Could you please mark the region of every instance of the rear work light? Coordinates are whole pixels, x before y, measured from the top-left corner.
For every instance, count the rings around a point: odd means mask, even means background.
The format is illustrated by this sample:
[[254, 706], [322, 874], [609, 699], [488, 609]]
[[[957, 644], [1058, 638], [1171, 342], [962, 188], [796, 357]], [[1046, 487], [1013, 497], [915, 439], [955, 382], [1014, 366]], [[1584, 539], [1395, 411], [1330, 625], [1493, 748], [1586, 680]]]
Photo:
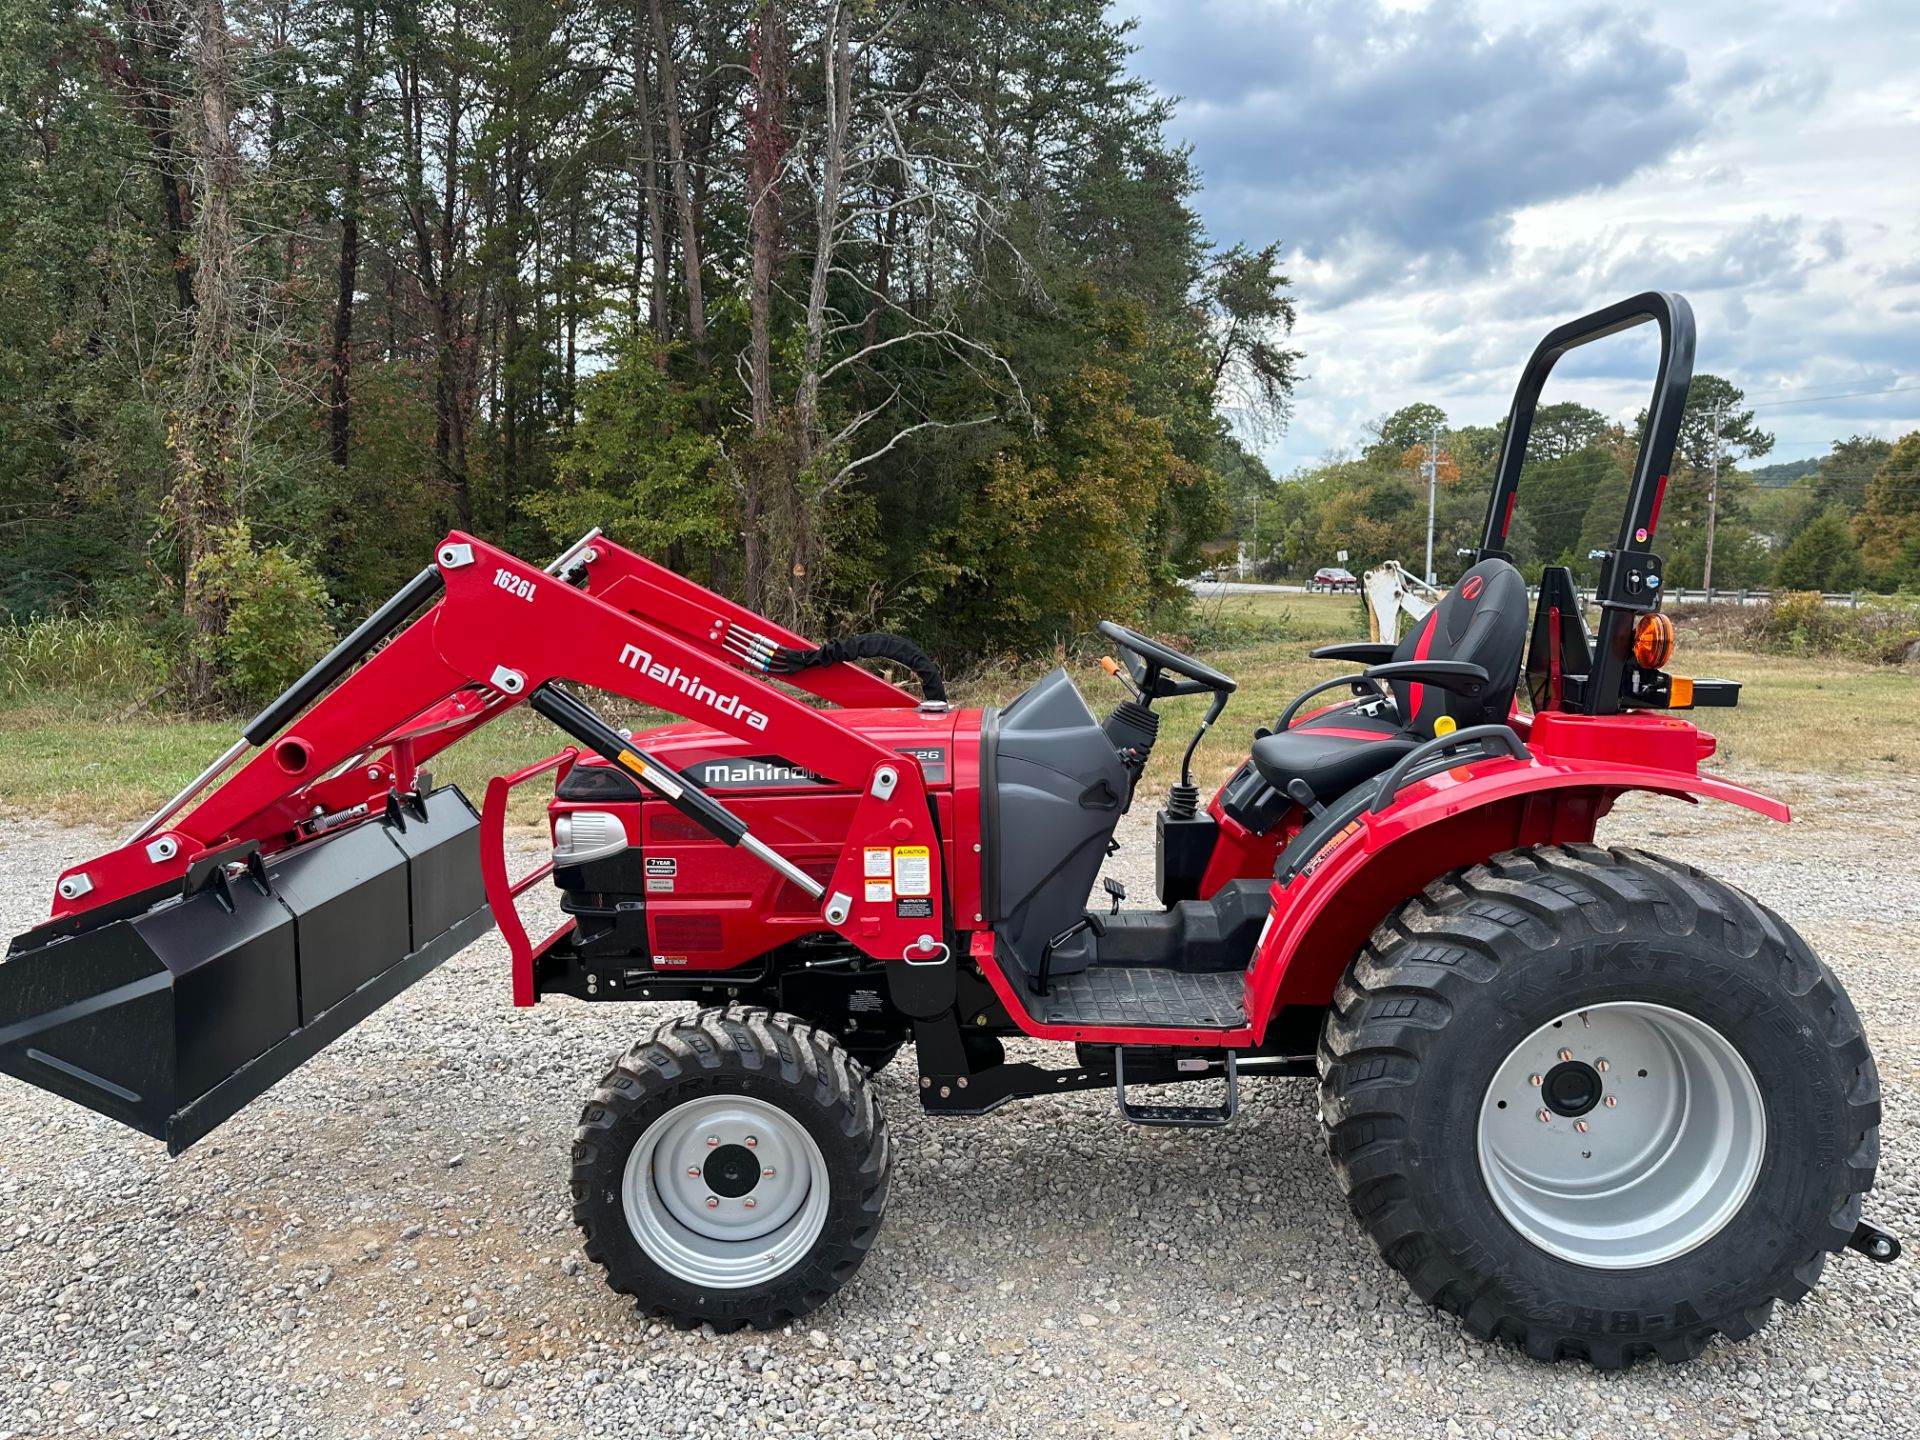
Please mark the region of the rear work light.
[[1670, 661], [1675, 649], [1675, 631], [1672, 621], [1664, 614], [1650, 613], [1641, 616], [1634, 626], [1633, 655], [1636, 663], [1646, 669], [1661, 669]]

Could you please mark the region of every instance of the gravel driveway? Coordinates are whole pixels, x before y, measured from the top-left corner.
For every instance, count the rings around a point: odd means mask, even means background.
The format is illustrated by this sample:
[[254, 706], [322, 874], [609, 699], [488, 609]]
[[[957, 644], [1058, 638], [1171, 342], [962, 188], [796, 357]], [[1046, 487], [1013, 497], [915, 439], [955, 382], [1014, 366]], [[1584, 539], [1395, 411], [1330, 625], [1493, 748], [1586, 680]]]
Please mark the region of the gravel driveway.
[[[889, 1219], [876, 1249], [848, 1291], [798, 1329], [775, 1334], [675, 1333], [634, 1315], [579, 1258], [565, 1196], [567, 1153], [578, 1106], [608, 1061], [661, 1011], [561, 1001], [518, 1013], [508, 1003], [504, 948], [490, 936], [375, 1017], [177, 1161], [112, 1122], [0, 1078], [0, 1437], [84, 1435], [973, 1436], [1910, 1436], [1920, 1431], [1920, 1270], [1836, 1259], [1822, 1288], [1749, 1344], [1715, 1346], [1694, 1364], [1605, 1376], [1484, 1346], [1409, 1297], [1344, 1213], [1321, 1152], [1311, 1086], [1298, 1081], [1249, 1081], [1240, 1120], [1224, 1133], [1129, 1128], [1098, 1092], [1033, 1101], [974, 1123], [926, 1119], [906, 1068], [879, 1077], [898, 1156]], [[1920, 786], [1749, 775], [1806, 810], [1790, 832], [1729, 808], [1629, 800], [1604, 834], [1705, 865], [1781, 909], [1837, 967], [1867, 1020], [1889, 1097], [1881, 1179], [1868, 1214], [1917, 1240], [1913, 1095], [1920, 1052], [1907, 961], [1920, 911]], [[10, 935], [40, 917], [57, 868], [102, 846], [99, 834], [14, 823], [0, 842], [0, 928]], [[1149, 897], [1151, 827], [1132, 817], [1117, 872]]]

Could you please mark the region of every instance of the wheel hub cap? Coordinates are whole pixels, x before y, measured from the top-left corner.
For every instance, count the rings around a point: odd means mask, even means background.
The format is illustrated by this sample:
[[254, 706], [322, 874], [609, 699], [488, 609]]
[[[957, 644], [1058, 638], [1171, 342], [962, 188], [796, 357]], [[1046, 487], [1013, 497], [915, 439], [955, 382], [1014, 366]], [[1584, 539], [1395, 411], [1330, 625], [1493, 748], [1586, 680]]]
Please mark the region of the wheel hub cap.
[[1590, 1065], [1578, 1060], [1559, 1063], [1543, 1077], [1542, 1094], [1545, 1103], [1555, 1114], [1567, 1118], [1578, 1118], [1594, 1108], [1602, 1100], [1603, 1088], [1599, 1072]]
[[1563, 1259], [1593, 1268], [1626, 1269], [1658, 1264], [1694, 1249], [1720, 1232], [1750, 1196], [1766, 1149], [1765, 1104], [1749, 1067], [1734, 1046], [1712, 1026], [1683, 1012], [1655, 1004], [1620, 1002], [1567, 1013], [1524, 1038], [1503, 1061], [1481, 1101], [1477, 1151], [1489, 1194], [1502, 1216], [1532, 1244]]
[[761, 1177], [761, 1167], [753, 1152], [741, 1145], [730, 1144], [711, 1150], [702, 1170], [702, 1176], [709, 1190], [719, 1197], [731, 1199], [745, 1196], [755, 1188]]

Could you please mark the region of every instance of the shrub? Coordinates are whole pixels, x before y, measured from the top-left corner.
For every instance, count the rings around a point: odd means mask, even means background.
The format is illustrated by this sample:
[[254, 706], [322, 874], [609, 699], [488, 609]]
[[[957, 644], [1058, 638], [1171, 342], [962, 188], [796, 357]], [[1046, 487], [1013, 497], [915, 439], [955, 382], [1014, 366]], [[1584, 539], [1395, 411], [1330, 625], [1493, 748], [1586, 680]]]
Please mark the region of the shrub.
[[82, 692], [89, 697], [120, 703], [138, 702], [166, 686], [169, 676], [169, 663], [138, 624], [119, 618], [56, 617], [0, 628], [0, 698], [12, 704], [56, 693]]
[[327, 618], [328, 601], [324, 585], [311, 566], [278, 544], [256, 548], [244, 523], [221, 532], [213, 549], [195, 565], [194, 578], [226, 610], [223, 628], [207, 647], [224, 696], [243, 705], [256, 705], [278, 694], [314, 664], [335, 639]]
[[1815, 592], [1801, 592], [1781, 596], [1766, 610], [1758, 632], [1762, 649], [1798, 655], [1843, 656], [1883, 663], [1902, 663], [1920, 641], [1920, 608], [1899, 604], [1866, 604], [1859, 607], [1829, 605]]

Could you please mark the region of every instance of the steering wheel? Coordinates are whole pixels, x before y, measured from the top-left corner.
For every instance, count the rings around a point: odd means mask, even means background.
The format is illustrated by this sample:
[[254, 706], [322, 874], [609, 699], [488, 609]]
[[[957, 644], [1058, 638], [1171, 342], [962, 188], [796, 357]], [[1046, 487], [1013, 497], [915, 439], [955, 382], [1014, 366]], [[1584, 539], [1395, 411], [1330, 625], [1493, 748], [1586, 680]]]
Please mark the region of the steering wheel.
[[[1157, 642], [1127, 627], [1103, 620], [1097, 626], [1100, 633], [1120, 647], [1127, 667], [1143, 694], [1153, 698], [1181, 696], [1212, 692], [1224, 697], [1237, 689], [1237, 681], [1201, 661]], [[1177, 680], [1167, 680], [1166, 675], [1183, 677]]]

